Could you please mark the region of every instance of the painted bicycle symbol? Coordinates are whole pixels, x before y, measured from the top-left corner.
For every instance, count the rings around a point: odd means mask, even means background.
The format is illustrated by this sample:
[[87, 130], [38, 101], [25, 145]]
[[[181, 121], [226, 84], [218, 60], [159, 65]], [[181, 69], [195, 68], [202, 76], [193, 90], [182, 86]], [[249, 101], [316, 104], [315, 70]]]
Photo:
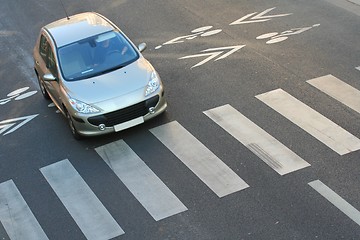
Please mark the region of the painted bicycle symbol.
[[219, 33], [223, 30], [221, 29], [220, 29], [210, 30], [213, 26], [203, 26], [205, 27], [200, 27], [195, 29], [190, 32], [194, 34], [177, 37], [162, 44], [154, 48], [157, 49], [158, 49], [165, 45], [175, 44], [184, 42], [186, 40], [191, 40], [197, 38], [198, 36], [203, 37], [211, 36]]
[[319, 24], [314, 24], [313, 26], [301, 28], [295, 28], [282, 32], [279, 34], [278, 32], [274, 32], [263, 34], [255, 38], [259, 40], [270, 38], [271, 39], [267, 41], [266, 44], [272, 44], [281, 42], [286, 40], [287, 38], [288, 40], [288, 36], [292, 35], [296, 35], [302, 33], [315, 27], [317, 27], [321, 25]]
[[37, 91], [32, 91], [26, 92], [29, 88], [30, 87], [25, 87], [13, 91], [8, 94], [7, 93], [7, 98], [1, 99], [0, 100], [0, 105], [3, 105], [11, 101], [12, 99], [17, 100], [21, 100], [31, 96], [37, 93]]

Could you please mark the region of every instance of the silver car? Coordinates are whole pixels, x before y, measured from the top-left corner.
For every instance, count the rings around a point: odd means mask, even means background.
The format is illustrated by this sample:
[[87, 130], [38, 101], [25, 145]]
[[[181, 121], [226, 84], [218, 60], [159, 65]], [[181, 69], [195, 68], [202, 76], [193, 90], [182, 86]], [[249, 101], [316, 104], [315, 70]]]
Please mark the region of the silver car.
[[73, 136], [78, 139], [84, 136], [91, 136], [120, 131], [142, 123], [164, 112], [167, 106], [162, 83], [158, 74], [151, 64], [140, 54], [146, 47], [145, 43], [140, 44], [137, 48], [121, 30], [105, 17], [93, 12], [79, 14], [50, 23], [42, 28], [33, 51], [34, 67], [43, 96], [47, 99], [51, 99], [60, 111], [67, 119]]

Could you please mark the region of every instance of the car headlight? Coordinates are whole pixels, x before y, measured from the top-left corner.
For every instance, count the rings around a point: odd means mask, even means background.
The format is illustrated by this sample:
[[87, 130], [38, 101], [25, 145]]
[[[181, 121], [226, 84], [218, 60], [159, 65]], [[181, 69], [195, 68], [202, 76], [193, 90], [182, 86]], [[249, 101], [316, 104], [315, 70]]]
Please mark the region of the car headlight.
[[159, 88], [160, 84], [160, 79], [156, 71], [153, 71], [151, 75], [151, 77], [146, 87], [145, 96], [147, 96], [155, 91]]
[[72, 107], [78, 112], [86, 114], [101, 112], [99, 110], [94, 107], [91, 106], [78, 100], [71, 98], [70, 97], [69, 101]]

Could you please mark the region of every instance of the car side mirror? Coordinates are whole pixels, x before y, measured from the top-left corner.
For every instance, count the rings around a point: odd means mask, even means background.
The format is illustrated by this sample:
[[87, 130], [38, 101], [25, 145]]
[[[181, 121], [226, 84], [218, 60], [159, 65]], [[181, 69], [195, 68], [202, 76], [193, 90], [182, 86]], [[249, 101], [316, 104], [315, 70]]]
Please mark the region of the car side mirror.
[[43, 77], [44, 80], [47, 81], [56, 81], [56, 78], [52, 75], [54, 74], [49, 73], [47, 75], [46, 73]]
[[138, 48], [140, 52], [143, 52], [147, 47], [146, 43], [142, 43], [138, 45]]

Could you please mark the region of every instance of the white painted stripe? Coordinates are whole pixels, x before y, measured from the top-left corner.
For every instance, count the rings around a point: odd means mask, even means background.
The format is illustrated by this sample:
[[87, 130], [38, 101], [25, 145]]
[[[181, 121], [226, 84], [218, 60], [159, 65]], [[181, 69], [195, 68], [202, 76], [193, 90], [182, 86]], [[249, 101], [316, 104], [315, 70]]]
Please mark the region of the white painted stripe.
[[309, 80], [307, 82], [321, 91], [332, 97], [347, 106], [359, 113], [360, 113], [360, 91], [345, 83], [339, 79], [331, 75], [328, 75]]
[[355, 68], [360, 71], [360, 66], [359, 66], [357, 67]]
[[103, 205], [90, 188], [71, 164], [68, 159], [66, 159], [40, 169], [40, 170], [59, 198], [79, 227], [86, 237], [87, 239], [102, 240], [107, 240], [118, 236], [124, 233], [124, 232]]
[[17, 239], [40, 240], [47, 240], [48, 238], [20, 193], [13, 181], [9, 180], [0, 184], [0, 220], [10, 239]]
[[[2, 135], [6, 135], [11, 133], [15, 131], [33, 119], [39, 115], [40, 114], [35, 114], [33, 115], [17, 118], [5, 120], [0, 122], [0, 133], [1, 135], [4, 131], [5, 133]], [[17, 123], [14, 122], [18, 122], [21, 121], [23, 122], [17, 124]], [[15, 126], [14, 128], [10, 129], [10, 128], [14, 126]], [[5, 132], [6, 130], [7, 132]], [[3, 125], [4, 124], [6, 125]], [[8, 130], [10, 131], [7, 131]]]
[[136, 198], [156, 221], [163, 219], [187, 210], [186, 206], [174, 195], [171, 191], [135, 153], [123, 140], [121, 140], [99, 147], [95, 149], [97, 152], [114, 172]]
[[255, 154], [273, 169], [281, 175], [296, 171], [311, 165], [305, 161], [277, 140], [255, 124], [231, 106], [229, 104], [203, 112], [211, 119], [225, 130], [240, 142]]
[[342, 198], [336, 193], [324, 184], [319, 180], [315, 180], [315, 181], [308, 183], [308, 184], [325, 198], [341, 211], [351, 219], [359, 225], [360, 225], [360, 212], [346, 201]]
[[360, 149], [360, 140], [336, 124], [298, 100], [286, 92], [281, 89], [278, 89], [256, 96], [257, 98], [294, 123], [333, 150], [341, 155], [355, 151]]
[[227, 195], [247, 188], [249, 185], [244, 181], [199, 141], [177, 122], [175, 121], [149, 130], [174, 154], [197, 176], [213, 191], [220, 197], [223, 197]]

